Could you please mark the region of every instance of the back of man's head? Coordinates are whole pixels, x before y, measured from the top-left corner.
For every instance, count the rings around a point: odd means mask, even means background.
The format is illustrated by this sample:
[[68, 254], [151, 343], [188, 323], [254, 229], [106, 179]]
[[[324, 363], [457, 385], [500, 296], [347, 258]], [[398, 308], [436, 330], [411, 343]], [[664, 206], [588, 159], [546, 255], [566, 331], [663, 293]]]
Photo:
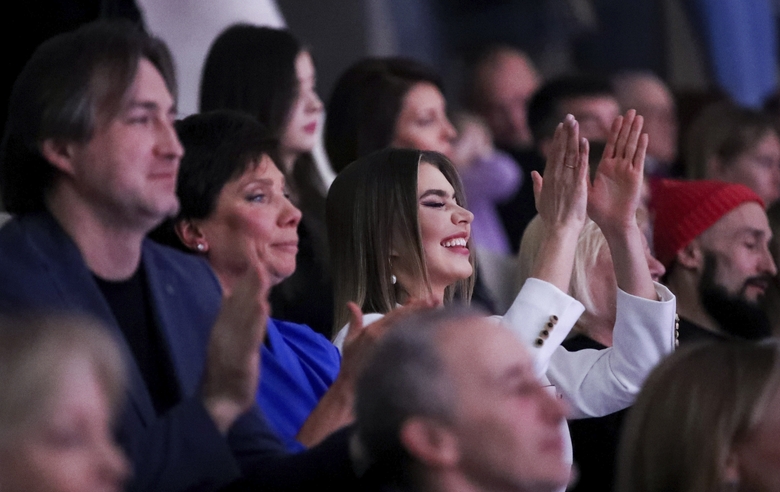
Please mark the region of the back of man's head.
[[[538, 145], [543, 140], [552, 138], [556, 127], [566, 115], [567, 110], [565, 103], [572, 100], [586, 98], [607, 98], [614, 99], [612, 87], [608, 81], [600, 78], [576, 75], [561, 77], [547, 82], [534, 94], [529, 103], [528, 110], [528, 122], [535, 141]], [[616, 99], [614, 103], [615, 108], [619, 110]], [[575, 118], [579, 116], [575, 114]]]
[[7, 212], [23, 214], [45, 209], [45, 195], [55, 179], [56, 171], [41, 153], [41, 143], [48, 139], [85, 143], [89, 141], [99, 123], [104, 123], [116, 114], [133, 81], [141, 59], [148, 59], [161, 74], [170, 93], [175, 96], [176, 88], [173, 64], [169, 52], [162, 42], [149, 36], [127, 21], [98, 21], [49, 39], [37, 49], [15, 82], [10, 98], [8, 117], [0, 151], [0, 194]]
[[458, 309], [430, 311], [404, 319], [385, 336], [368, 361], [357, 384], [355, 410], [359, 436], [371, 463], [381, 469], [381, 474], [407, 481], [414, 460], [402, 444], [400, 436], [402, 426], [410, 417], [427, 417], [448, 421], [451, 417], [455, 401], [455, 386], [446, 373], [446, 367], [438, 346], [442, 331], [453, 321], [472, 311]]

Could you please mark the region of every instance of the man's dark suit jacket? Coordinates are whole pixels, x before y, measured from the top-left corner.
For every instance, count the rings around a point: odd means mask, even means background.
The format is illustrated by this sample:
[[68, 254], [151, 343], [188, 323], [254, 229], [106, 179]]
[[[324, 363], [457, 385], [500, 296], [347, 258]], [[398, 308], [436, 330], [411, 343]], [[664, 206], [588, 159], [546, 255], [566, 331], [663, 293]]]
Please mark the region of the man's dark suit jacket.
[[281, 443], [268, 426], [261, 412], [256, 408], [240, 418], [225, 439], [218, 431], [197, 394], [204, 368], [208, 338], [221, 304], [221, 291], [215, 276], [204, 261], [147, 240], [143, 243], [142, 258], [157, 324], [167, 345], [182, 396], [181, 401], [163, 415], [157, 416], [144, 380], [110, 308], [76, 246], [50, 214], [40, 213], [12, 219], [0, 231], [0, 313], [34, 310], [77, 312], [96, 317], [114, 334], [128, 362], [129, 385], [126, 404], [118, 424], [117, 439], [131, 460], [134, 474], [128, 490], [142, 491], [216, 490], [244, 475], [251, 478], [253, 484], [275, 490], [303, 490], [329, 484], [349, 483], [354, 477], [348, 459], [347, 432], [338, 433], [319, 447], [298, 455], [287, 455]]

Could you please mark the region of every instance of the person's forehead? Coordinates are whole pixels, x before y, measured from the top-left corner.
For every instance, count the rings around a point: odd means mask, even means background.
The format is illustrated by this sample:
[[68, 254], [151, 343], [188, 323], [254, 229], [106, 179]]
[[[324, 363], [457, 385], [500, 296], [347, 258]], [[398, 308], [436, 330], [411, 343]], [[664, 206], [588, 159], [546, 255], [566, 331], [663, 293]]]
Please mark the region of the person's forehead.
[[430, 188], [438, 188], [450, 192], [455, 192], [451, 184], [439, 168], [435, 165], [428, 162], [422, 161], [418, 167], [418, 191], [425, 191]]
[[495, 97], [494, 92], [532, 92], [538, 85], [538, 76], [535, 70], [528, 60], [519, 54], [511, 53], [507, 53], [498, 56], [494, 63], [490, 66], [483, 69], [481, 78], [485, 97]]
[[563, 99], [560, 103], [560, 107], [563, 112], [577, 112], [575, 111], [589, 112], [602, 111], [619, 112], [619, 104], [614, 96], [608, 94], [598, 95], [579, 96]]
[[673, 98], [666, 86], [659, 81], [648, 77], [637, 79], [628, 85], [628, 90], [627, 92], [630, 97], [626, 98], [637, 104], [641, 103], [655, 105], [669, 105], [673, 104]]
[[743, 234], [761, 233], [767, 241], [771, 236], [771, 231], [765, 211], [757, 202], [746, 202], [736, 207], [727, 213], [703, 233], [699, 236], [703, 242], [714, 244], [720, 242], [737, 239]]
[[97, 114], [96, 125], [106, 124], [119, 117], [123, 112], [140, 104], [148, 106], [153, 103], [160, 110], [166, 113], [176, 109], [176, 102], [168, 87], [166, 82], [158, 68], [149, 60], [149, 59], [141, 57], [138, 62], [133, 78], [123, 94], [119, 95], [119, 100], [104, 100], [96, 109]]

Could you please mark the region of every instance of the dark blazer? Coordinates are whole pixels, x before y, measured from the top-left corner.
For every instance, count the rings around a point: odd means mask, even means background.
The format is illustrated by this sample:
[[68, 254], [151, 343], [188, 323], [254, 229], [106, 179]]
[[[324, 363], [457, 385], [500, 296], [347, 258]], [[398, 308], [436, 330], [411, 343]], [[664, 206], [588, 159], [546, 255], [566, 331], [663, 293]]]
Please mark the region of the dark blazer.
[[41, 213], [12, 219], [0, 231], [0, 313], [36, 309], [85, 313], [101, 320], [115, 336], [128, 362], [129, 385], [127, 402], [118, 423], [117, 439], [132, 462], [134, 473], [128, 490], [140, 491], [216, 490], [241, 476], [242, 472], [258, 485], [281, 489], [304, 489], [318, 481], [331, 480], [337, 483], [354, 479], [349, 465], [346, 433], [341, 433], [311, 452], [289, 456], [268, 426], [261, 412], [256, 407], [237, 421], [226, 439], [220, 434], [203, 406], [198, 394], [210, 331], [221, 304], [221, 290], [213, 273], [204, 261], [147, 240], [143, 243], [142, 258], [157, 324], [167, 345], [182, 397], [181, 401], [163, 415], [158, 417], [140, 371], [109, 307], [75, 244], [49, 213]]

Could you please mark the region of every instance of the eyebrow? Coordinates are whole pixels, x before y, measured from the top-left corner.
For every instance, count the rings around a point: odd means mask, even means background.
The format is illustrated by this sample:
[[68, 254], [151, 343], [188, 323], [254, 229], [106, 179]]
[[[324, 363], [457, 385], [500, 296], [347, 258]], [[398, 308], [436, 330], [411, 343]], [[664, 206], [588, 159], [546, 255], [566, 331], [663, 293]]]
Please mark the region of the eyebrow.
[[437, 189], [430, 189], [426, 191], [420, 196], [420, 200], [432, 195], [437, 196], [443, 198], [449, 198], [450, 196], [448, 193], [443, 190]]
[[[152, 111], [156, 111], [160, 109], [159, 104], [153, 101], [135, 100], [130, 100], [125, 110], [142, 109]], [[174, 115], [178, 113], [176, 105], [173, 103], [166, 113]]]
[[262, 187], [264, 188], [268, 188], [273, 186], [273, 182], [272, 180], [268, 178], [264, 178], [256, 179], [253, 178], [245, 183], [243, 186], [244, 187], [251, 185], [258, 184]]
[[751, 227], [744, 227], [739, 229], [735, 232], [735, 236], [741, 236], [748, 235], [753, 236], [759, 238], [764, 238], [771, 239], [772, 236], [771, 232], [767, 234], [767, 231]]

